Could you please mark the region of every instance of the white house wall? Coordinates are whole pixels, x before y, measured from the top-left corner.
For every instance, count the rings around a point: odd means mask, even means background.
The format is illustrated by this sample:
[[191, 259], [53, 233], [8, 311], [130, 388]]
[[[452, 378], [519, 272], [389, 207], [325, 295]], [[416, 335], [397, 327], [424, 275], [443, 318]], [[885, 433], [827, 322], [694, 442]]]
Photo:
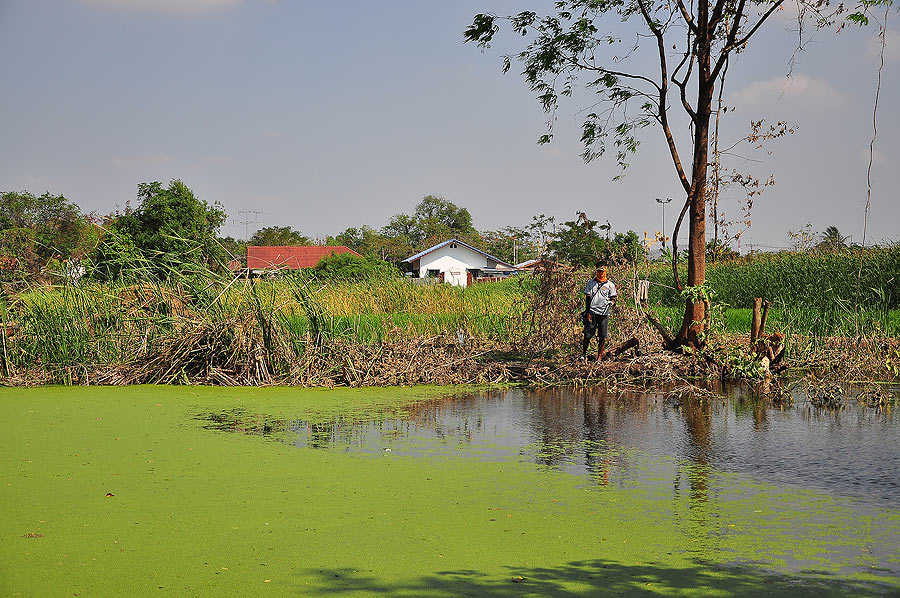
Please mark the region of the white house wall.
[[448, 245], [423, 256], [419, 259], [420, 267], [419, 273], [420, 277], [427, 277], [427, 270], [437, 270], [444, 274], [444, 282], [450, 284], [463, 287], [467, 286], [467, 269], [477, 269], [484, 270], [487, 266], [487, 258], [483, 255], [460, 245], [454, 248]]

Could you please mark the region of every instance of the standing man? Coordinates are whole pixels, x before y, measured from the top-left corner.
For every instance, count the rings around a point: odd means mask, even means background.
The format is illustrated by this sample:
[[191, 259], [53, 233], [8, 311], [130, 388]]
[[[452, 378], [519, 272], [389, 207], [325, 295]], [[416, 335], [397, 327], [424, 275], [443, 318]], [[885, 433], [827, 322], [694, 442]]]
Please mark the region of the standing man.
[[596, 332], [598, 339], [598, 360], [603, 358], [605, 345], [608, 334], [608, 322], [610, 306], [615, 305], [617, 295], [615, 285], [607, 276], [608, 270], [606, 265], [598, 261], [596, 265], [595, 276], [588, 281], [585, 290], [584, 333], [581, 360], [586, 360], [587, 351], [592, 337]]

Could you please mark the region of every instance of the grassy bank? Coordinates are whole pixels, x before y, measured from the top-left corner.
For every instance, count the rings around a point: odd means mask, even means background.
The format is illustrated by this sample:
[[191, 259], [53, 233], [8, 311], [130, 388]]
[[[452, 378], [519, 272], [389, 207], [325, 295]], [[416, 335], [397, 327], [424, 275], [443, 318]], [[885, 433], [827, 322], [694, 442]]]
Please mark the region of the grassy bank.
[[[0, 375], [9, 383], [117, 384], [136, 383], [294, 384], [311, 386], [475, 382], [497, 382], [530, 379], [522, 365], [540, 358], [565, 362], [577, 351], [581, 331], [579, 321], [586, 272], [558, 272], [546, 277], [525, 275], [506, 281], [462, 289], [444, 285], [421, 285], [396, 277], [349, 282], [323, 281], [301, 275], [266, 281], [224, 278], [205, 271], [163, 283], [142, 282], [3, 288], [1, 299]], [[900, 323], [893, 278], [885, 274], [878, 294], [866, 296], [870, 303], [853, 306], [797, 293], [788, 302], [786, 286], [770, 285], [784, 294], [763, 295], [773, 302], [767, 328], [823, 346], [836, 336], [869, 340], [873, 349], [856, 360], [862, 372], [871, 360], [873, 377], [900, 377], [900, 365], [893, 363]], [[622, 299], [611, 325], [611, 344], [636, 336], [647, 350], [659, 347], [659, 339], [631, 298], [636, 277], [654, 280], [649, 306], [671, 330], [677, 329], [681, 316], [679, 301], [664, 285], [665, 267], [655, 265], [612, 272]], [[766, 257], [763, 264], [751, 261], [711, 266], [710, 283], [719, 296], [734, 296], [741, 284], [715, 286], [729, 274], [732, 280], [745, 268], [748, 281], [759, 277], [758, 268], [777, 270], [778, 260]], [[719, 303], [714, 330], [741, 335], [749, 330], [749, 308]], [[886, 249], [874, 263], [885, 269], [896, 252]], [[833, 255], [818, 268], [831, 271]], [[866, 262], [866, 277], [879, 270]]]

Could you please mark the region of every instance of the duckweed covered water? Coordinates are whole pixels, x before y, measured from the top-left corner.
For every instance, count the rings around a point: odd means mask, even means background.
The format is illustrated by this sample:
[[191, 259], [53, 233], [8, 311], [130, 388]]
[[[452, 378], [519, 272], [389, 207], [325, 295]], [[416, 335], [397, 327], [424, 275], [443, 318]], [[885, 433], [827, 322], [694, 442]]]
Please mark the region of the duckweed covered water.
[[838, 412], [817, 411], [802, 405], [780, 411], [738, 394], [675, 406], [654, 393], [618, 396], [589, 391], [449, 393], [446, 389], [320, 390], [134, 387], [3, 389], [0, 460], [0, 594], [12, 596], [567, 596], [628, 595], [739, 596], [900, 595], [900, 512], [897, 505], [899, 431], [894, 412], [853, 406]]

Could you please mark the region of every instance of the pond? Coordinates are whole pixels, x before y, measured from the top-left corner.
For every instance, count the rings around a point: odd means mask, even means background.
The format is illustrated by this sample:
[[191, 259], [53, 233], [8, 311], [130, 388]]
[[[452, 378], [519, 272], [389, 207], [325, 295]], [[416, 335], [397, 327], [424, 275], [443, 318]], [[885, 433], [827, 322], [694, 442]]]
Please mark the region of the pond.
[[3, 390], [0, 456], [0, 590], [8, 595], [178, 595], [403, 596], [786, 595], [896, 595], [900, 593], [899, 418], [889, 406], [877, 410], [856, 403], [852, 387], [842, 409], [815, 409], [798, 394], [792, 407], [773, 408], [744, 386], [677, 401], [658, 388], [609, 393], [593, 389], [524, 390], [408, 389], [330, 390], [135, 387], [129, 388]]

